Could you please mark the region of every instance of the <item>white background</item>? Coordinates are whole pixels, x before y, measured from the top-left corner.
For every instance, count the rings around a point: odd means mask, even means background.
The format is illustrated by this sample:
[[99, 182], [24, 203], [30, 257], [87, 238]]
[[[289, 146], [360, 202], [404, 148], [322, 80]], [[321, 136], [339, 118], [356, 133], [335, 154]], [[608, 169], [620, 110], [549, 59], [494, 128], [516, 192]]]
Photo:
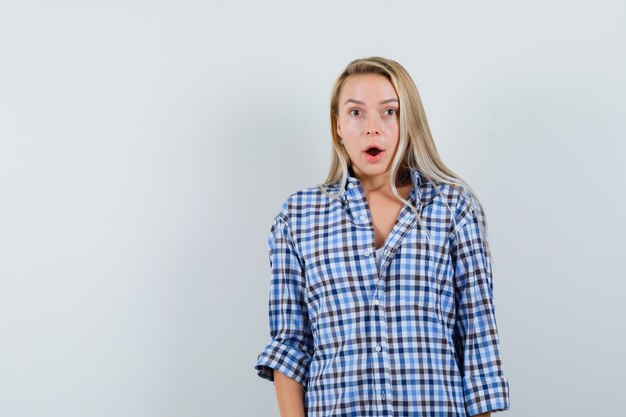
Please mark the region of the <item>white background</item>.
[[623, 412], [626, 266], [625, 258], [626, 102], [626, 7], [623, 1], [276, 1], [5, 1], [0, 8], [0, 416], [49, 417], [278, 416], [273, 384], [257, 377], [252, 365], [268, 338], [267, 303], [269, 275], [266, 240], [273, 217], [289, 193], [324, 181], [330, 164], [329, 98], [332, 84], [348, 61], [377, 54], [397, 60], [409, 70], [421, 93], [435, 141], [445, 163], [475, 188], [488, 216], [493, 259], [495, 301], [504, 367], [511, 389], [511, 416], [612, 416]]

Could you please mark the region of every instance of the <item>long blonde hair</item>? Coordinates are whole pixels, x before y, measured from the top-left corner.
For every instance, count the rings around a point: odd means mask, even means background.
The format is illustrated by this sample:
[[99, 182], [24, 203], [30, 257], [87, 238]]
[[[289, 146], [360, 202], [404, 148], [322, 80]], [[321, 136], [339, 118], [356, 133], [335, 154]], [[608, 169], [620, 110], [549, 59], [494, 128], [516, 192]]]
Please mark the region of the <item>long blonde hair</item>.
[[[382, 75], [390, 81], [398, 95], [399, 103], [399, 142], [396, 154], [392, 162], [389, 179], [392, 192], [398, 200], [408, 205], [415, 214], [418, 221], [426, 232], [430, 247], [430, 234], [415, 206], [402, 197], [395, 186], [403, 179], [409, 169], [417, 170], [433, 185], [437, 193], [441, 194], [437, 183], [445, 183], [457, 188], [470, 199], [472, 210], [478, 208], [480, 213], [479, 222], [482, 237], [488, 253], [487, 228], [485, 211], [472, 187], [446, 166], [441, 159], [432, 137], [418, 90], [412, 79], [404, 67], [390, 59], [379, 57], [370, 57], [351, 61], [336, 80], [331, 96], [330, 111], [330, 120], [332, 139], [332, 160], [330, 170], [325, 183], [317, 185], [329, 198], [341, 198], [349, 175], [349, 157], [345, 149], [340, 143], [340, 138], [336, 130], [339, 106], [339, 97], [345, 80], [351, 75], [356, 74], [373, 73]], [[326, 185], [340, 184], [339, 191], [335, 194], [330, 194], [326, 189]], [[454, 218], [454, 213], [444, 199], [444, 203]]]

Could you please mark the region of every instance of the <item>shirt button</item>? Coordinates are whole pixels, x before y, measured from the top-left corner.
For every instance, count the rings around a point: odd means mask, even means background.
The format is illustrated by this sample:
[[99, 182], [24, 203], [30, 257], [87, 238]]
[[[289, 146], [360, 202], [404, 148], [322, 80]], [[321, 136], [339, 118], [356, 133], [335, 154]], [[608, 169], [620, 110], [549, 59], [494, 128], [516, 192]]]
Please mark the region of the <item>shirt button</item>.
[[376, 351], [379, 352], [382, 350], [382, 349], [380, 345], [377, 345], [375, 348]]
[[348, 183], [348, 188], [353, 188], [354, 184], [352, 183]]
[[385, 250], [385, 256], [389, 256], [390, 252], [389, 250]]
[[363, 256], [367, 257], [371, 255], [371, 251], [369, 249], [365, 249], [362, 253]]
[[380, 300], [377, 298], [375, 298], [373, 302], [375, 305], [379, 305], [380, 304]]
[[385, 397], [385, 390], [382, 390], [381, 393], [381, 397], [384, 401]]
[[362, 215], [360, 216], [360, 220], [362, 223], [366, 223], [368, 221], [368, 217], [366, 215]]

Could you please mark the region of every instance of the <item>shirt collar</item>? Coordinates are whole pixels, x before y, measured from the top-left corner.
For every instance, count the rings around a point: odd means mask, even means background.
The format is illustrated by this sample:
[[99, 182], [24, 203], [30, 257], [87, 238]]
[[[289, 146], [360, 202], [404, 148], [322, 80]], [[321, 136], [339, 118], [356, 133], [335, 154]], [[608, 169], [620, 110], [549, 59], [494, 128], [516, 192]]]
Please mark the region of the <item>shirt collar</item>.
[[[430, 202], [436, 193], [434, 188], [430, 182], [426, 180], [416, 169], [410, 169], [410, 174], [413, 185], [413, 189], [409, 196], [408, 201], [414, 204], [419, 201], [421, 206], [424, 206]], [[354, 175], [353, 171], [349, 167], [348, 172], [348, 176], [342, 198], [344, 203], [357, 202], [363, 202], [365, 199], [365, 194], [360, 180]]]

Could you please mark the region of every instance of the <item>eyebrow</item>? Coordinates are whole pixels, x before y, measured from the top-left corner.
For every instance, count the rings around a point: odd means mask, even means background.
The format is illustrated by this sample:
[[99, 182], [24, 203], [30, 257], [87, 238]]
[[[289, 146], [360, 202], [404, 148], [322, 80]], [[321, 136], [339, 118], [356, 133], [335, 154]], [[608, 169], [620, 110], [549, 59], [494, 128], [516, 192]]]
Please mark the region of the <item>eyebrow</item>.
[[[364, 105], [365, 103], [361, 101], [354, 99], [349, 99], [344, 102], [344, 105], [348, 104], [350, 102], [356, 103], [357, 104]], [[380, 104], [384, 104], [392, 102], [398, 102], [398, 100], [394, 98], [390, 98], [392, 99], [387, 99], [380, 102]]]

